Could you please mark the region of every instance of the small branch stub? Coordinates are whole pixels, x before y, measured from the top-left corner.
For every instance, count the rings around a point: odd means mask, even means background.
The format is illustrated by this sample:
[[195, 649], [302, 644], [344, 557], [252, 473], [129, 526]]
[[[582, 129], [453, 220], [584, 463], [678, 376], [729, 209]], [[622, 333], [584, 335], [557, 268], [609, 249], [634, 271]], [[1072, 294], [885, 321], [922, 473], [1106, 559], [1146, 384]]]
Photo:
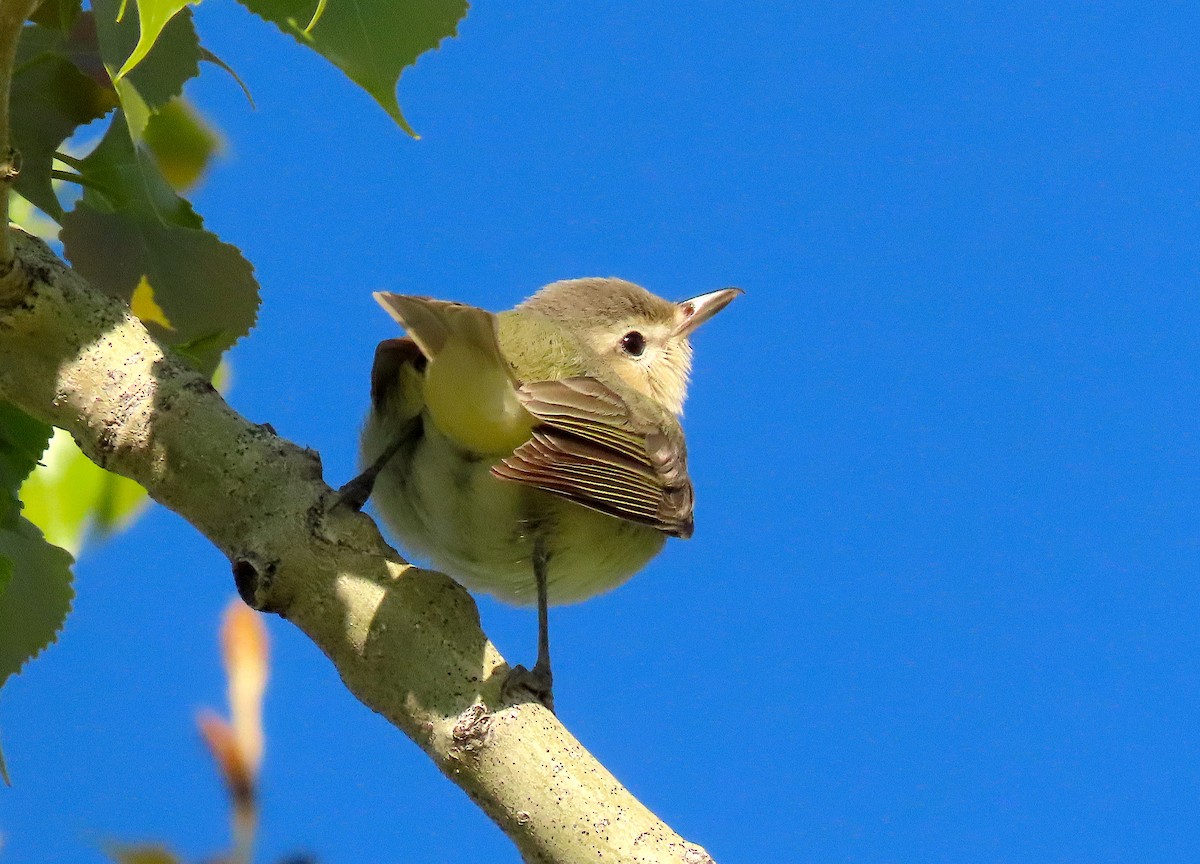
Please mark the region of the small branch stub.
[[21, 167], [21, 154], [16, 148], [9, 146], [0, 159], [0, 184], [4, 184], [5, 192], [13, 185], [20, 173]]
[[272, 561], [263, 563], [257, 560], [255, 556], [247, 555], [232, 559], [232, 570], [237, 591], [244, 603], [251, 608], [263, 612], [273, 612], [282, 614], [282, 610], [272, 608], [269, 599], [270, 589], [278, 564]]

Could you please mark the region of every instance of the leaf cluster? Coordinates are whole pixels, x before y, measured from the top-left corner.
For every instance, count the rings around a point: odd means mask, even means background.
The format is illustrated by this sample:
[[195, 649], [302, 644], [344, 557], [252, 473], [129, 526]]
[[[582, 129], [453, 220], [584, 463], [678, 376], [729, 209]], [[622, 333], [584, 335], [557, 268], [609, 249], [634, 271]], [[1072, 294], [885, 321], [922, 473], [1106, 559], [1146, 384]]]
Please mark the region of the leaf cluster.
[[[204, 228], [202, 219], [179, 191], [202, 170], [215, 149], [214, 138], [181, 100], [184, 84], [198, 74], [204, 56], [189, 8], [175, 8], [168, 17], [162, 3], [142, 3], [137, 9], [147, 20], [142, 24], [115, 0], [94, 0], [91, 10], [81, 10], [78, 0], [51, 0], [22, 34], [14, 79], [13, 137], [23, 163], [16, 190], [60, 224], [65, 256], [93, 286], [130, 303], [159, 339], [193, 357], [198, 367], [211, 375], [224, 351], [253, 326], [259, 301], [252, 268], [239, 251]], [[80, 158], [65, 151], [62, 145], [78, 128], [110, 114], [106, 131], [88, 153]], [[57, 179], [76, 184], [82, 191], [71, 210], [65, 212], [54, 184]]]
[[[45, 0], [21, 30], [11, 82], [10, 142], [22, 156], [14, 190], [57, 224], [65, 258], [94, 287], [127, 302], [157, 338], [210, 377], [226, 351], [253, 328], [260, 302], [253, 267], [237, 248], [213, 234], [184, 195], [219, 150], [219, 138], [183, 97], [184, 87], [206, 63], [233, 71], [202, 45], [187, 0], [90, 0]], [[58, 543], [78, 551], [87, 531], [109, 530], [129, 519], [145, 499], [139, 486], [95, 468], [61, 433], [47, 452], [53, 430], [0, 401], [0, 684], [53, 641], [72, 604], [71, 555], [45, 538], [30, 516]], [[241, 0], [244, 6], [335, 64], [370, 94], [407, 133], [414, 134], [400, 111], [395, 91], [403, 69], [454, 32], [467, 9], [466, 0]], [[86, 147], [80, 143], [95, 123], [103, 129]]]

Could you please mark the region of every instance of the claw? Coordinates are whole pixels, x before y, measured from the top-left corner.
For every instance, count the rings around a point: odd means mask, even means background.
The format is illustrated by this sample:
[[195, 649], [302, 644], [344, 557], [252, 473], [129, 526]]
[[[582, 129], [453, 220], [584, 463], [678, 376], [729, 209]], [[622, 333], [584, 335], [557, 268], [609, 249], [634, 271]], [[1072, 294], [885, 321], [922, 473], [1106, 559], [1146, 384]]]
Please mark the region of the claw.
[[515, 703], [537, 701], [554, 713], [554, 704], [552, 688], [552, 677], [550, 669], [536, 665], [532, 670], [526, 669], [522, 664], [512, 668], [502, 686], [501, 694], [506, 702]]

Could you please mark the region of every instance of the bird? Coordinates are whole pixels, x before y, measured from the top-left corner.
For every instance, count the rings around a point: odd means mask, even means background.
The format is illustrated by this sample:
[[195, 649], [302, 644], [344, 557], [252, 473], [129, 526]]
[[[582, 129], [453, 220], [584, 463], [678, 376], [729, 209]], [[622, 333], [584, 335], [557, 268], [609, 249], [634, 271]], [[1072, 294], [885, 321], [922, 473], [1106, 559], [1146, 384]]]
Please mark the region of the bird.
[[689, 538], [693, 533], [694, 496], [681, 420], [691, 366], [691, 335], [743, 291], [729, 287], [672, 303], [624, 279], [594, 277], [551, 282], [513, 309], [497, 313], [456, 302], [380, 291], [372, 296], [408, 333], [378, 343], [371, 372], [370, 407], [359, 444], [362, 472], [339, 491], [356, 510], [370, 498], [383, 523], [411, 555], [423, 557], [471, 591], [490, 593], [505, 602], [538, 607], [538, 650], [534, 667], [513, 666], [503, 688], [506, 695], [527, 693], [554, 711], [547, 607], [582, 601], [623, 584], [662, 550], [668, 537]]

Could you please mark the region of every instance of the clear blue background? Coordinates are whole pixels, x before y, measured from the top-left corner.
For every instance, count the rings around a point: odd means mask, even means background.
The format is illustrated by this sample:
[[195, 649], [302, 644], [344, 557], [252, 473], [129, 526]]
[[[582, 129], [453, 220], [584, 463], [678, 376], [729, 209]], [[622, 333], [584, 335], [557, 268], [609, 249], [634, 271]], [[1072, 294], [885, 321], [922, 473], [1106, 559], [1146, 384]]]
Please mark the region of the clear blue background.
[[[1199, 12], [1193, 3], [477, 4], [455, 38], [404, 76], [400, 99], [423, 140], [410, 141], [331, 67], [230, 4], [206, 3], [197, 13], [204, 41], [244, 76], [259, 106], [251, 112], [233, 82], [212, 67], [190, 92], [229, 135], [229, 151], [196, 199], [210, 226], [254, 261], [264, 292], [259, 328], [233, 351], [235, 408], [322, 454], [330, 483], [350, 477], [373, 344], [395, 331], [368, 295], [376, 289], [432, 294], [501, 309], [557, 277], [618, 274], [676, 299], [734, 283], [748, 292], [696, 338], [697, 364], [686, 420], [698, 497], [697, 530], [618, 592], [553, 614], [561, 718], [647, 805], [722, 862], [1181, 862], [1200, 858], [1199, 340], [1200, 336]], [[233, 588], [226, 561], [179, 518], [160, 509], [79, 563], [77, 607], [62, 641], [5, 690], [0, 720], [16, 788], [0, 791], [5, 862], [89, 861], [98, 838], [162, 838], [194, 858], [219, 851], [225, 838], [223, 794], [192, 727], [197, 706], [224, 704], [214, 625]], [[512, 846], [410, 743], [346, 694], [328, 662], [285, 622], [270, 620], [276, 663], [268, 699], [263, 862], [305, 849], [325, 861], [516, 862]], [[482, 600], [485, 629], [513, 661], [534, 653], [534, 615]]]

